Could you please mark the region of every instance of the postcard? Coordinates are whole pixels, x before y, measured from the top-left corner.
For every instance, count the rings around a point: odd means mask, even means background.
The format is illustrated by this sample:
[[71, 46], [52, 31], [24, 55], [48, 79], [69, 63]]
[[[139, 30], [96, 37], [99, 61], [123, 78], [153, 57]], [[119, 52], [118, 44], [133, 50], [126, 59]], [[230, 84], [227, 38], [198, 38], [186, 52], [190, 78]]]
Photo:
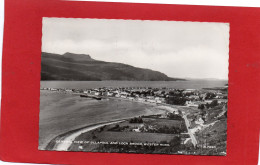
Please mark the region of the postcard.
[[97, 152], [159, 154], [210, 155], [225, 156], [227, 143], [227, 121], [229, 46], [229, 24], [217, 22], [199, 22], [113, 19], [69, 18], [44, 17], [42, 21], [41, 76], [40, 95], [39, 150], [90, 152]]

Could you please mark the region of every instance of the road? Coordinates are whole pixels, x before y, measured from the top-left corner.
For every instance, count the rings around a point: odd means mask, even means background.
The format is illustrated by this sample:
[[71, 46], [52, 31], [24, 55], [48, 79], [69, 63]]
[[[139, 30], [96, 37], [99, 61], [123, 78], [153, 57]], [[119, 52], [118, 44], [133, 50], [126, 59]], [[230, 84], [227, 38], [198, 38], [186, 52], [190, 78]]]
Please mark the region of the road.
[[188, 131], [189, 136], [190, 135], [192, 142], [194, 146], [194, 148], [197, 144], [197, 141], [194, 135], [189, 128], [190, 127], [190, 123], [188, 119], [187, 118], [186, 114], [184, 115], [183, 116], [183, 117], [185, 121], [186, 126]]

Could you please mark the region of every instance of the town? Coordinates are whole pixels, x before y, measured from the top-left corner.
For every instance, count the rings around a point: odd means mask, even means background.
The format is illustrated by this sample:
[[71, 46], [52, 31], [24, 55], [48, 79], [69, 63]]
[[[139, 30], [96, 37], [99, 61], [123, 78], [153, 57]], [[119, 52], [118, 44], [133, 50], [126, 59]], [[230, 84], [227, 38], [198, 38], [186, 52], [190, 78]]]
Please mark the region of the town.
[[[93, 151], [100, 152], [124, 152], [147, 153], [189, 154], [206, 155], [226, 155], [226, 132], [227, 110], [227, 102], [228, 86], [221, 87], [198, 89], [174, 89], [170, 88], [132, 87], [110, 88], [107, 87], [91, 89], [46, 88], [40, 88], [47, 91], [54, 92], [77, 95], [83, 99], [86, 97], [92, 99], [101, 100], [114, 99], [147, 104], [156, 106], [158, 110], [165, 110], [165, 113], [155, 113], [152, 115], [129, 118], [113, 124], [109, 124], [82, 134], [76, 138], [76, 142], [84, 140], [93, 141], [91, 144], [72, 144], [69, 149], [75, 151], [89, 151], [95, 146]], [[130, 145], [123, 147], [119, 145], [123, 142], [130, 144], [139, 144], [138, 146]], [[158, 145], [148, 147], [141, 144], [153, 143]], [[107, 142], [118, 142], [117, 145]], [[100, 142], [104, 142], [102, 145]]]
[[133, 101], [146, 102], [151, 103], [164, 104], [181, 105], [191, 107], [198, 107], [205, 106], [209, 107], [212, 102], [216, 102], [220, 104], [227, 104], [227, 91], [228, 87], [227, 85], [224, 87], [209, 88], [201, 89], [181, 89], [165, 88], [167, 87], [162, 88], [140, 87], [133, 87], [111, 88], [102, 87], [104, 88], [87, 89], [83, 90], [84, 89], [78, 89], [56, 88], [41, 88], [41, 90], [59, 91], [61, 92], [76, 93], [83, 94], [80, 96], [87, 96], [96, 98], [100, 98], [113, 97], [127, 99]]

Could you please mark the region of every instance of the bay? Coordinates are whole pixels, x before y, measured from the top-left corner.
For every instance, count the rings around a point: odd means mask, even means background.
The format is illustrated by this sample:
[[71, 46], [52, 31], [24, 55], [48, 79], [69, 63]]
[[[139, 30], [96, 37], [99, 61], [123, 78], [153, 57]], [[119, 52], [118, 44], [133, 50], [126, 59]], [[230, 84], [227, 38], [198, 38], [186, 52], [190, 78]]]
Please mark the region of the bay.
[[221, 87], [222, 87], [229, 82], [226, 80], [189, 80], [185, 81], [41, 81], [41, 87], [44, 88], [59, 88], [80, 89], [89, 89], [96, 88], [109, 87], [113, 88], [124, 87], [135, 87], [133, 88], [140, 87], [163, 88], [187, 89], [200, 89], [204, 88]]

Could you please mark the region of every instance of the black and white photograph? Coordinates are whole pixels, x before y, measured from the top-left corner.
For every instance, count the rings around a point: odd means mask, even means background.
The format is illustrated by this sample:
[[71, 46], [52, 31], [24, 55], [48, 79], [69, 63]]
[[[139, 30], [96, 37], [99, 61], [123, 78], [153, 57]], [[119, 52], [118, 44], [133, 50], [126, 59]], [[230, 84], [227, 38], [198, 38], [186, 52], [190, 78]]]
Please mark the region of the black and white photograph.
[[151, 20], [96, 19], [82, 18], [64, 18], [44, 17], [42, 21], [41, 79], [40, 85], [39, 140], [38, 150], [86, 152], [120, 153], [157, 154], [204, 155], [226, 156], [227, 136], [228, 73], [229, 57], [229, 24], [218, 22], [198, 22]]

